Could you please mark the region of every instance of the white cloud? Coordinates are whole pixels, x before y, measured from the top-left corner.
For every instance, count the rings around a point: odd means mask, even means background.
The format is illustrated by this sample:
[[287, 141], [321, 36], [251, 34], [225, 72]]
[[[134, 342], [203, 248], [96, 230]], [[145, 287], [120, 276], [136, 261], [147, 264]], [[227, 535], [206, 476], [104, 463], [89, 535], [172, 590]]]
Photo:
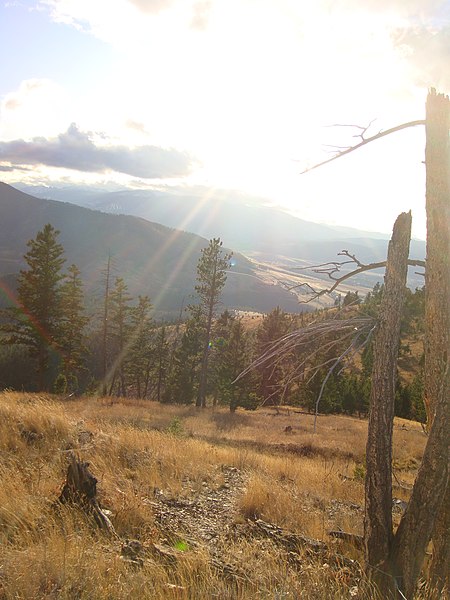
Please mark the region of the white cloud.
[[162, 10], [166, 9], [172, 4], [172, 0], [129, 0], [134, 5], [141, 11], [145, 13], [153, 14], [157, 14]]
[[395, 43], [404, 53], [406, 59], [412, 66], [414, 80], [422, 87], [434, 87], [443, 92], [450, 92], [450, 72], [449, 68], [450, 62], [450, 19], [447, 25], [440, 28], [429, 26], [413, 26], [395, 31], [393, 35]]
[[21, 82], [18, 89], [5, 95], [0, 105], [0, 139], [12, 139], [16, 137], [31, 137], [42, 133], [43, 127], [47, 135], [54, 135], [66, 125], [72, 111], [72, 102], [62, 87], [53, 81], [46, 79], [28, 79]]

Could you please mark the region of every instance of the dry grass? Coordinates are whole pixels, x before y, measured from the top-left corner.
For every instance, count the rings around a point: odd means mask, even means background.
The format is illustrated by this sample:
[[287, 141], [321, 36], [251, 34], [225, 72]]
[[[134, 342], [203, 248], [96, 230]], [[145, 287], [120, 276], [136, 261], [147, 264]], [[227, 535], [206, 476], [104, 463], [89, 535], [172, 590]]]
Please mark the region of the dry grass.
[[[228, 413], [224, 410], [199, 411], [190, 407], [162, 406], [155, 403], [89, 398], [66, 402], [50, 396], [5, 392], [0, 395], [0, 547], [0, 599], [78, 598], [82, 599], [185, 598], [348, 598], [354, 582], [349, 575], [306, 557], [293, 566], [284, 554], [267, 540], [250, 540], [241, 534], [219, 540], [218, 552], [225, 562], [241, 564], [243, 575], [231, 580], [211, 566], [211, 548], [199, 543], [170, 564], [150, 552], [140, 568], [131, 567], [120, 555], [120, 542], [101, 535], [86, 516], [69, 509], [55, 510], [54, 504], [65, 476], [68, 453], [74, 451], [89, 464], [98, 481], [100, 504], [111, 511], [114, 526], [121, 539], [139, 539], [147, 549], [167, 536], [155, 518], [154, 505], [155, 490], [161, 490], [166, 498], [189, 500], [205, 490], [220, 490], [224, 484], [223, 467], [239, 469], [244, 483], [238, 493], [234, 519], [238, 530], [247, 518], [258, 517], [293, 531], [328, 541], [327, 530], [338, 527], [357, 533], [362, 533], [363, 471], [366, 422], [346, 417], [321, 417], [317, 435], [312, 435], [312, 417], [288, 412], [276, 416], [270, 411]], [[395, 463], [399, 480], [408, 487], [415, 474], [425, 441], [419, 425], [398, 421], [395, 430]], [[292, 433], [284, 433], [287, 426], [292, 426]]]

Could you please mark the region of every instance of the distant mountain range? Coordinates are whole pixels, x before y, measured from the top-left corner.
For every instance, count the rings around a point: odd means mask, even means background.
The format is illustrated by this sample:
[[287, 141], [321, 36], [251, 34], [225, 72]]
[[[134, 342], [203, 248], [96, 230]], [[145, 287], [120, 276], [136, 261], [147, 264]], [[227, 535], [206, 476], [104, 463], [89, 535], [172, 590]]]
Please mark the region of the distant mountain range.
[[[220, 237], [225, 245], [256, 261], [263, 270], [282, 280], [286, 272], [294, 273], [299, 267], [336, 260], [339, 252], [345, 249], [365, 263], [384, 261], [386, 257], [389, 235], [350, 228], [325, 225], [302, 220], [276, 207], [268, 206], [263, 199], [236, 192], [224, 190], [212, 190], [202, 187], [167, 187], [149, 190], [118, 190], [106, 192], [100, 188], [78, 187], [65, 187], [57, 188], [20, 186], [34, 195], [72, 203], [113, 214], [133, 215], [180, 230], [191, 232], [206, 238]], [[361, 288], [363, 292], [371, 288], [382, 275], [382, 271], [368, 272], [350, 284]], [[411, 258], [423, 259], [425, 255], [425, 241], [412, 239], [410, 251]], [[409, 284], [412, 288], [423, 285], [423, 278], [410, 269]], [[291, 278], [285, 283], [293, 283]]]
[[[15, 276], [25, 265], [23, 256], [27, 250], [26, 244], [46, 223], [50, 223], [61, 232], [59, 239], [65, 249], [67, 264], [75, 263], [81, 270], [87, 294], [92, 304], [95, 297], [101, 298], [102, 288], [102, 272], [105, 268], [109, 253], [112, 257], [115, 274], [124, 278], [132, 295], [148, 294], [154, 304], [156, 316], [175, 316], [180, 310], [181, 305], [191, 303], [196, 277], [196, 267], [201, 249], [207, 246], [208, 241], [200, 236], [170, 228], [138, 217], [105, 213], [68, 203], [34, 197], [0, 182], [0, 278], [0, 297], [5, 305], [10, 293], [14, 293]], [[223, 307], [266, 312], [278, 305], [289, 312], [299, 312], [305, 308], [299, 305], [296, 296], [274, 280], [263, 275], [255, 263], [236, 251], [223, 295]]]

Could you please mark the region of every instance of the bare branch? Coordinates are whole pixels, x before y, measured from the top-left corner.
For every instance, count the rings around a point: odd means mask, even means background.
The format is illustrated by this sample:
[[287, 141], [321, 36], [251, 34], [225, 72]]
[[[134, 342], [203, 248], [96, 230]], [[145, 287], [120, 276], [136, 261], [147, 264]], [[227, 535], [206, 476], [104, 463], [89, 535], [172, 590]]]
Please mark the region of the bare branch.
[[425, 125], [425, 120], [415, 120], [417, 121], [412, 121], [396, 126], [385, 131], [381, 131], [373, 136], [366, 138], [364, 136], [373, 121], [366, 127], [354, 125], [344, 125], [336, 124], [332, 126], [356, 127], [363, 132], [353, 137], [359, 137], [363, 140], [354, 146], [349, 147], [339, 152], [334, 156], [310, 167], [301, 172], [300, 174], [304, 174], [340, 158], [374, 141], [391, 134], [402, 130], [420, 125]]
[[319, 407], [320, 401], [322, 397], [326, 384], [329, 378], [332, 374], [336, 366], [341, 363], [341, 362], [345, 357], [347, 355], [352, 351], [353, 347], [353, 340], [351, 345], [344, 350], [341, 355], [337, 357], [333, 364], [328, 371], [324, 379], [323, 379], [319, 394], [316, 400], [315, 407], [314, 424], [313, 429], [313, 433], [316, 433], [316, 429]]
[[[297, 365], [296, 370], [298, 371], [318, 353], [328, 351], [349, 337], [357, 339], [371, 330], [374, 325], [374, 318], [365, 316], [339, 320], [329, 320], [317, 323], [312, 323], [305, 327], [285, 335], [273, 343], [268, 350], [256, 359], [244, 370], [238, 376], [233, 383], [238, 381], [247, 374], [253, 370], [260, 367], [270, 365], [282, 359], [295, 350], [307, 351], [304, 360]], [[314, 371], [322, 368], [337, 358], [333, 357], [314, 367]], [[330, 335], [336, 336], [330, 341], [326, 341]]]
[[[300, 351], [303, 355], [289, 374], [282, 386], [284, 395], [289, 386], [307, 373], [306, 386], [325, 368], [327, 369], [315, 406], [314, 433], [316, 428], [319, 406], [327, 381], [337, 366], [341, 364], [341, 372], [352, 358], [365, 347], [377, 325], [377, 321], [372, 317], [358, 316], [348, 319], [338, 320], [334, 319], [310, 324], [303, 328], [287, 334], [271, 344], [267, 351], [252, 362], [245, 370], [240, 373], [233, 383], [237, 381], [253, 370], [270, 366], [274, 369], [280, 361], [284, 360], [295, 351]], [[333, 351], [334, 356], [313, 364], [319, 355], [328, 355]], [[260, 406], [264, 404], [278, 392], [274, 392], [264, 399]]]
[[[308, 269], [317, 274], [325, 274], [334, 282], [331, 287], [320, 290], [315, 289], [312, 285], [306, 282], [288, 287], [288, 290], [291, 291], [295, 289], [306, 288], [312, 293], [312, 296], [306, 300], [302, 300], [301, 303], [308, 303], [326, 294], [330, 294], [342, 283], [346, 280], [354, 276], [367, 271], [386, 267], [386, 261], [377, 262], [366, 264], [362, 263], [355, 255], [350, 254], [348, 250], [343, 250], [337, 255], [347, 257], [351, 260], [341, 261], [332, 261], [321, 264], [298, 268], [297, 270], [304, 270]], [[335, 275], [341, 272], [342, 267], [349, 264], [356, 264], [357, 268], [338, 277]], [[426, 264], [425, 261], [417, 259], [408, 259], [408, 266], [419, 266], [425, 268]]]

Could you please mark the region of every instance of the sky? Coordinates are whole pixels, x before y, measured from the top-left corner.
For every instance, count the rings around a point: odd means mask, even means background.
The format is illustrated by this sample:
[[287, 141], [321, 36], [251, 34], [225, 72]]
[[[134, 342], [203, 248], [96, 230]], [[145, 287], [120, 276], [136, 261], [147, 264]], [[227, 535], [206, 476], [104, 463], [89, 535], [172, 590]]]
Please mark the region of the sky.
[[238, 190], [309, 220], [389, 233], [399, 211], [413, 210], [413, 235], [425, 238], [425, 135], [423, 125], [396, 133], [317, 170], [302, 175], [304, 169], [361, 140], [362, 128], [368, 127], [366, 137], [408, 121], [424, 119], [426, 92], [431, 86], [444, 93], [450, 93], [450, 0], [0, 0], [0, 50], [3, 57], [0, 81], [0, 180], [50, 186], [77, 184], [137, 188], [202, 186], [209, 198], [214, 198], [214, 189]]

